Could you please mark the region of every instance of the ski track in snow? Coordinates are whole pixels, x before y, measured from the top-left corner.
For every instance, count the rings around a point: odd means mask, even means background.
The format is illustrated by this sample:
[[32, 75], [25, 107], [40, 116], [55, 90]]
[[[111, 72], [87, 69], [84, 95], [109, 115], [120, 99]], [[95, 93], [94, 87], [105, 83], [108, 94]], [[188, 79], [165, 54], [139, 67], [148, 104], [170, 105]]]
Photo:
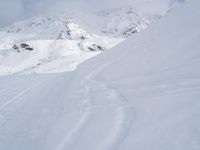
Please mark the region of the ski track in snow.
[[[61, 142], [56, 149], [57, 150], [72, 149], [72, 148], [76, 142], [76, 141], [80, 136], [82, 130], [84, 130], [84, 129], [87, 125], [87, 124], [89, 121], [91, 113], [91, 108], [92, 107], [88, 106], [84, 108], [83, 114], [79, 120], [76, 124], [74, 128], [72, 129], [71, 130], [64, 138]], [[84, 89], [83, 92], [83, 93], [85, 92], [87, 91], [84, 91], [88, 89]], [[85, 97], [82, 98], [85, 99]]]
[[[3, 104], [1, 104], [0, 108], [0, 112], [5, 108], [11, 104], [12, 104], [17, 100], [19, 99], [20, 100], [19, 98], [27, 93], [31, 90], [39, 86], [45, 82], [47, 80], [42, 80], [44, 81], [40, 81], [40, 82], [33, 85], [28, 88], [25, 89], [20, 92], [11, 98], [12, 99], [6, 100], [8, 101]], [[8, 89], [3, 90], [5, 91]]]
[[[78, 93], [82, 100], [81, 109], [83, 113], [78, 122], [74, 126], [68, 133], [62, 133], [65, 135], [56, 146], [55, 150], [67, 150], [65, 149], [74, 150], [81, 149], [82, 146], [85, 145], [87, 150], [91, 150], [95, 149], [100, 150], [116, 150], [119, 144], [121, 143], [128, 133], [129, 128], [133, 121], [134, 112], [132, 107], [126, 104], [127, 100], [115, 89], [110, 86], [105, 84], [100, 81], [96, 80], [96, 75], [103, 70], [107, 66], [103, 66], [94, 70], [87, 77], [82, 80]], [[22, 90], [7, 100], [7, 101], [0, 105], [0, 117], [2, 121], [6, 119], [3, 113], [6, 111], [3, 109], [6, 109], [25, 100], [23, 97], [25, 96], [34, 89], [35, 89], [41, 85], [49, 86], [43, 82], [51, 81], [47, 78], [34, 84], [29, 87], [26, 87]], [[93, 138], [97, 138], [94, 143], [95, 144], [90, 144]], [[0, 92], [5, 92], [9, 91], [9, 89], [4, 89]], [[84, 136], [89, 136], [87, 138]]]
[[0, 94], [8, 90], [8, 88], [6, 88], [1, 90], [0, 89]]
[[[102, 145], [100, 145], [99, 150], [105, 149], [106, 150], [114, 150], [118, 149], [118, 147], [123, 140], [127, 134], [128, 130], [131, 125], [133, 120], [131, 119], [129, 115], [132, 114], [132, 117], [134, 117], [134, 112], [132, 107], [125, 104], [126, 100], [126, 99], [119, 94], [118, 91], [117, 91], [106, 85], [104, 85], [97, 82], [96, 84], [98, 85], [98, 83], [100, 88], [99, 91], [102, 88], [105, 92], [107, 97], [105, 97], [108, 102], [110, 101], [111, 102], [110, 106], [111, 105], [115, 106], [110, 111], [115, 113], [111, 115], [110, 116], [110, 120], [112, 120], [112, 118], [116, 118], [115, 119], [112, 123], [111, 121], [112, 124], [110, 131], [102, 143]], [[109, 105], [104, 105], [101, 107], [108, 107], [109, 110]]]
[[[123, 138], [125, 138], [132, 123], [134, 118], [134, 111], [133, 107], [126, 105], [127, 100], [116, 90], [107, 85], [95, 80], [95, 75], [101, 71], [105, 66], [102, 67], [89, 74], [81, 84], [83, 90], [80, 92], [85, 105], [84, 112], [82, 116], [77, 123], [70, 133], [68, 133], [57, 148], [56, 150], [61, 150], [68, 149], [73, 150], [80, 149], [84, 145], [88, 145], [87, 149], [106, 150], [116, 150], [121, 142], [123, 142]], [[98, 138], [97, 143], [90, 145], [92, 138]], [[98, 125], [98, 129], [94, 129], [96, 126], [91, 125], [96, 122], [103, 123]], [[93, 91], [98, 91], [97, 99], [95, 99], [96, 95], [92, 95]], [[102, 131], [108, 131], [103, 133], [107, 135], [101, 135], [100, 129]], [[89, 133], [93, 134], [86, 138], [83, 136], [87, 136], [88, 132]], [[98, 95], [102, 96], [101, 99], [98, 99]], [[98, 132], [93, 133], [95, 130]], [[95, 144], [95, 147], [91, 146]], [[106, 122], [106, 127], [104, 124]]]

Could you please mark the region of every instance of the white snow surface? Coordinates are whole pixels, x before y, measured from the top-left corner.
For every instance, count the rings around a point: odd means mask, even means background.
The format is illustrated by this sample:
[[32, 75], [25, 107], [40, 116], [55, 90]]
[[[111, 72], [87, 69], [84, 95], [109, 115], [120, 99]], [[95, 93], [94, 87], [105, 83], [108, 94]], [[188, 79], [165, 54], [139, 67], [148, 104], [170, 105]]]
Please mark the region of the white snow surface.
[[34, 75], [16, 75], [0, 77], [0, 150], [117, 150], [200, 150], [200, 70], [199, 72], [200, 65], [200, 0], [191, 0], [190, 2], [172, 11], [165, 17], [147, 29], [133, 36], [118, 46], [99, 55], [79, 65], [76, 71], [65, 73], [56, 74]]

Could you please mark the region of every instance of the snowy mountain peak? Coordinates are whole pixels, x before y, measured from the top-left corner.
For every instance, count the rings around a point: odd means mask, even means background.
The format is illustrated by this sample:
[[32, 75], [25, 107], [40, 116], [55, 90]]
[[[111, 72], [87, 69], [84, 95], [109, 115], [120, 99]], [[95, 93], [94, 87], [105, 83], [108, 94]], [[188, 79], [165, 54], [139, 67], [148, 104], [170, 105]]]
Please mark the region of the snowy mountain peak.
[[83, 29], [76, 23], [71, 19], [69, 19], [65, 24], [64, 28], [60, 33], [58, 37], [58, 39], [62, 39], [77, 40], [83, 40], [92, 36], [93, 35], [87, 32]]
[[124, 7], [101, 11], [98, 14], [99, 17], [105, 18], [105, 24], [103, 27], [102, 32], [111, 36], [120, 36], [127, 37], [144, 29], [151, 24], [154, 20], [149, 18], [145, 18], [139, 15], [137, 11], [132, 7], [130, 6], [129, 6]]
[[123, 6], [116, 8], [110, 8], [105, 10], [101, 9], [96, 12], [89, 13], [85, 11], [77, 13], [54, 13], [37, 16], [26, 20], [17, 22], [7, 27], [0, 29], [0, 71], [1, 69], [0, 75], [16, 73], [25, 73], [40, 72], [44, 73], [51, 72], [61, 72], [75, 69], [77, 65], [86, 59], [96, 55], [103, 51], [111, 48], [118, 44], [130, 36], [143, 30], [162, 16], [169, 8], [168, 5], [161, 13], [158, 11], [148, 14], [144, 14], [139, 11], [137, 7], [131, 6]]
[[47, 15], [36, 17], [30, 20], [26, 20], [21, 22], [16, 23], [8, 27], [1, 29], [0, 36], [1, 37], [0, 41], [0, 63], [0, 69], [2, 70], [0, 74], [1, 75], [17, 73], [33, 73], [40, 72], [38, 73], [57, 72], [70, 71], [75, 69], [78, 64], [87, 59], [98, 54], [100, 52], [110, 48], [114, 46], [123, 40], [121, 37], [117, 38], [113, 38], [105, 36], [100, 36], [89, 32], [85, 30], [79, 25], [75, 22], [73, 18], [66, 14], [56, 14], [47, 16]]

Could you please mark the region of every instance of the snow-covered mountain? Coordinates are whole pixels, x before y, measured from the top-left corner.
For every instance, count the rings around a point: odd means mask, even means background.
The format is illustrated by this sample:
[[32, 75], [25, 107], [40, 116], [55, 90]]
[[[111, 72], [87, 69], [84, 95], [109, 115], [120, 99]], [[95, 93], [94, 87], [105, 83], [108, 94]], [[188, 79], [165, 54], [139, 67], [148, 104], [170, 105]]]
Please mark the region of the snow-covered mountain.
[[[97, 56], [80, 64], [76, 70], [72, 72], [53, 74], [45, 74], [17, 75], [0, 77], [0, 150], [117, 150], [200, 150], [200, 92], [200, 50], [200, 0], [191, 0], [191, 1], [173, 10], [160, 20], [142, 32], [136, 34], [117, 46], [104, 52]], [[29, 48], [25, 44], [21, 47]]]
[[[173, 6], [168, 3], [164, 3], [166, 7], [161, 10], [163, 11], [157, 11], [153, 12], [149, 11], [145, 13], [138, 8], [139, 4], [135, 5], [135, 7], [131, 6], [123, 6], [116, 8], [109, 8], [91, 12], [85, 11], [69, 13], [70, 12], [50, 13], [34, 17], [27, 20], [17, 22], [9, 26], [0, 29], [0, 75], [3, 75], [17, 73], [23, 74], [24, 73], [43, 73], [58, 72], [71, 71], [75, 69], [77, 65], [89, 58], [95, 56], [105, 50], [109, 49], [123, 41], [128, 37], [141, 31], [160, 18]], [[163, 8], [159, 4], [158, 8]]]
[[74, 70], [79, 63], [97, 54], [101, 51], [103, 51], [112, 47], [124, 39], [120, 37], [115, 38], [104, 36], [99, 36], [92, 33], [88, 32], [83, 29], [76, 23], [66, 14], [57, 14], [50, 16], [44, 16], [36, 17], [30, 20], [23, 21], [2, 29], [0, 34], [1, 38], [0, 53], [0, 64], [1, 74], [19, 73], [44, 72], [54, 72], [67, 71]]

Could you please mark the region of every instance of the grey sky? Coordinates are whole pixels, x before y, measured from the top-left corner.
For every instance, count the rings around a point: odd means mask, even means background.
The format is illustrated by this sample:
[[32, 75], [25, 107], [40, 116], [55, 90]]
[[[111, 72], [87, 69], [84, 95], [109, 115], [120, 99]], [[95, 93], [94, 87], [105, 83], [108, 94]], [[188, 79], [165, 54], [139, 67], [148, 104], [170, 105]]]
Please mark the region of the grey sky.
[[18, 19], [22, 19], [26, 17], [34, 15], [40, 13], [48, 11], [54, 11], [57, 9], [59, 9], [58, 7], [62, 7], [60, 9], [64, 9], [65, 6], [69, 8], [70, 8], [68, 4], [69, 3], [77, 1], [78, 0], [0, 0], [0, 26], [5, 25]]
[[104, 7], [108, 6], [112, 3], [114, 5], [122, 3], [125, 3], [125, 1], [132, 1], [130, 0], [0, 0], [0, 26], [9, 24], [10, 23], [18, 19], [23, 19], [23, 18], [35, 15], [39, 13], [47, 12], [52, 11], [62, 11], [72, 9], [75, 7], [81, 9], [79, 8], [84, 7], [87, 9], [97, 9], [102, 6]]
[[[0, 0], [0, 26], [6, 25], [13, 22], [14, 21], [42, 13], [46, 12], [55, 11], [79, 10], [78, 11], [81, 9], [90, 10], [96, 10], [109, 7], [109, 8], [114, 7], [118, 7], [122, 5], [126, 5], [133, 4], [137, 5], [142, 2], [143, 5], [145, 1], [148, 5], [148, 2], [153, 1], [159, 2], [164, 1], [176, 1], [174, 0]], [[179, 1], [183, 1], [181, 0], [176, 0]]]

